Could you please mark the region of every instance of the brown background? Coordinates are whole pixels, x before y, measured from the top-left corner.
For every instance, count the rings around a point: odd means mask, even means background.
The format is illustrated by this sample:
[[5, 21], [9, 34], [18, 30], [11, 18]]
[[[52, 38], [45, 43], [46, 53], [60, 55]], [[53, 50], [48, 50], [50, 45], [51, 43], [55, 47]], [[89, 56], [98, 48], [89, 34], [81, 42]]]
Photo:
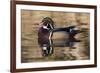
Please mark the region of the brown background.
[[[25, 10], [21, 10], [21, 25], [22, 23], [21, 27], [22, 29], [21, 34], [22, 32], [21, 40], [22, 44], [21, 42], [21, 61], [24, 62], [28, 62], [49, 61], [66, 60], [80, 60], [89, 59], [89, 31], [90, 17], [89, 13], [77, 13], [73, 12], [75, 13], [67, 12], [58, 12], [42, 11], [37, 11]], [[38, 36], [37, 38], [38, 29], [39, 25], [38, 25], [44, 17], [51, 17], [53, 20], [55, 24], [55, 28], [62, 27], [67, 27], [71, 25], [76, 25], [74, 26], [78, 25], [77, 26], [81, 31], [83, 27], [84, 29], [85, 27], [88, 31], [85, 32], [77, 35], [75, 35], [77, 36], [75, 37], [79, 39], [83, 41], [79, 43], [77, 43], [75, 45], [76, 49], [74, 49], [66, 47], [54, 47], [54, 52], [52, 56], [46, 57], [47, 58], [42, 57], [41, 53], [41, 49], [38, 45], [37, 40]], [[55, 38], [58, 38], [57, 34]], [[61, 37], [61, 35], [58, 36]], [[84, 24], [86, 25], [83, 25]]]

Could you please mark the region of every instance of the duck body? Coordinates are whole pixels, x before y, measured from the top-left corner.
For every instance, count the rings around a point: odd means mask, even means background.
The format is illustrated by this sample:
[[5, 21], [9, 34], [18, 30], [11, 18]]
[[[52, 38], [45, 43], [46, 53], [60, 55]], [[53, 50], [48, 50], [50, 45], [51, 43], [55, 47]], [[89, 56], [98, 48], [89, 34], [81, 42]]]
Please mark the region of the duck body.
[[53, 46], [57, 47], [55, 46], [60, 47], [73, 47], [74, 43], [76, 42], [80, 42], [80, 40], [75, 39], [75, 35], [81, 32], [79, 31], [81, 30], [74, 30], [75, 26], [69, 26], [71, 27], [58, 28], [54, 29], [53, 31], [53, 35], [52, 39], [55, 40], [53, 42]]

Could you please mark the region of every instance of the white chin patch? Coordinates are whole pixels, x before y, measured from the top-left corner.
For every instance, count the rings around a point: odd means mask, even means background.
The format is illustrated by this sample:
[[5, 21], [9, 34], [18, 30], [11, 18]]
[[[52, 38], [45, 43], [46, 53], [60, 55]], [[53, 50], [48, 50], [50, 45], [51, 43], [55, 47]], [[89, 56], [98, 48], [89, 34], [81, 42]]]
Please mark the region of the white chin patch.
[[46, 47], [43, 47], [43, 50], [46, 50]]
[[48, 29], [47, 26], [43, 26], [44, 29]]

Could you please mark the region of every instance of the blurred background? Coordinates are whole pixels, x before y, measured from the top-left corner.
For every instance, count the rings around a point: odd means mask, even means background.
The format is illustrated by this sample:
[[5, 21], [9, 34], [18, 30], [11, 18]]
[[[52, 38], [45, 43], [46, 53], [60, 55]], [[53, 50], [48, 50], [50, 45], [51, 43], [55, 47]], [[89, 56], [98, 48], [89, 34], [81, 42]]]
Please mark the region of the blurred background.
[[[90, 18], [90, 14], [88, 13], [84, 13], [68, 12], [62, 12], [46, 11], [42, 11], [26, 10], [21, 10], [21, 62], [24, 63], [31, 62], [35, 62], [52, 61], [59, 61], [76, 60], [84, 60], [89, 59], [90, 55], [89, 54], [90, 50], [89, 45], [89, 32]], [[75, 49], [68, 47], [54, 47], [54, 52], [52, 56], [44, 57], [43, 58], [41, 49], [38, 44], [38, 30], [40, 26], [39, 27], [39, 23], [43, 20], [42, 19], [46, 17], [51, 17], [54, 22], [55, 29], [56, 28], [61, 28], [70, 26], [74, 25], [72, 26], [77, 26], [77, 29], [84, 31], [84, 32], [78, 34], [74, 37], [80, 40], [82, 41], [78, 43], [76, 43], [74, 45]], [[55, 34], [53, 37], [54, 40], [58, 38], [63, 38], [62, 34]]]

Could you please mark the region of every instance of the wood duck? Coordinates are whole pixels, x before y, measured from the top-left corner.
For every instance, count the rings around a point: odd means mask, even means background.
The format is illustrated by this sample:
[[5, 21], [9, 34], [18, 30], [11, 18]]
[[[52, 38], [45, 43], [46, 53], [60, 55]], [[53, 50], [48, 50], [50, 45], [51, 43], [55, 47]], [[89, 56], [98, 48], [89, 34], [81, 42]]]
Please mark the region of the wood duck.
[[38, 35], [38, 42], [40, 46], [41, 47], [43, 52], [42, 55], [45, 56], [51, 55], [53, 53], [53, 49], [51, 37], [52, 37], [52, 32], [51, 32], [54, 28], [54, 23], [52, 19], [48, 17], [47, 17], [43, 19], [41, 23], [42, 26], [39, 28]]
[[42, 26], [39, 28], [38, 35], [38, 43], [42, 49], [42, 55], [45, 56], [52, 55], [53, 53], [53, 47], [56, 46], [63, 47], [63, 44], [57, 45], [58, 44], [54, 45], [53, 42], [52, 37], [54, 33], [55, 35], [55, 32], [63, 32], [69, 36], [68, 39], [66, 39], [64, 43], [65, 43], [64, 47], [66, 44], [66, 47], [73, 47], [74, 43], [76, 42], [80, 42], [80, 40], [75, 39], [74, 36], [79, 33], [80, 33], [80, 30], [76, 30], [73, 28], [77, 28], [75, 26], [71, 26], [62, 28], [54, 28], [54, 23], [52, 19], [48, 17], [47, 17], [43, 19], [41, 23]]

